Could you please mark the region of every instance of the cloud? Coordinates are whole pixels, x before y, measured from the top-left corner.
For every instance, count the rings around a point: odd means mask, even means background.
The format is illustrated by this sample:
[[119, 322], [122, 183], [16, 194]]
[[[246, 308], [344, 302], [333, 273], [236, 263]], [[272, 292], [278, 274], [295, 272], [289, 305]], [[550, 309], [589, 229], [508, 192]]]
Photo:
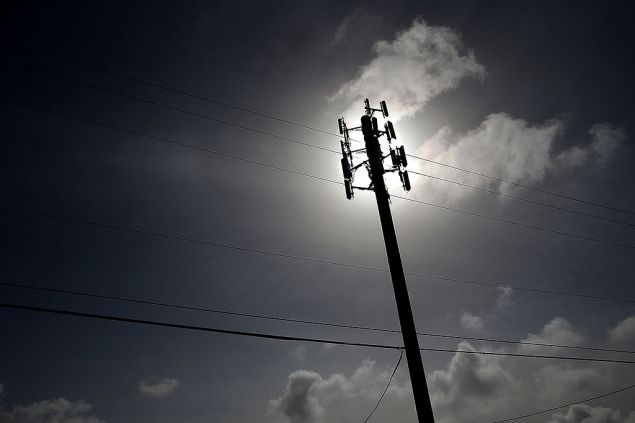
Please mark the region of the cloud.
[[336, 349], [337, 344], [328, 343], [324, 343], [322, 344], [321, 345], [321, 350], [327, 352], [332, 351], [335, 349]]
[[[515, 358], [499, 356], [455, 353], [445, 366], [428, 373], [427, 381], [437, 423], [464, 423], [493, 421], [517, 416], [598, 395], [632, 383], [632, 373], [622, 366], [604, 363], [593, 363]], [[372, 361], [366, 359], [351, 375], [337, 374], [326, 377], [310, 370], [299, 370], [289, 375], [286, 387], [280, 396], [269, 401], [267, 418], [276, 423], [320, 423], [334, 421], [345, 423], [362, 421], [375, 404], [389, 377], [392, 367], [381, 369]], [[411, 387], [398, 372], [373, 419], [398, 423], [415, 420]], [[573, 406], [574, 410], [553, 414], [550, 423], [634, 423], [632, 410], [626, 414], [599, 408], [595, 409]], [[587, 340], [582, 332], [561, 316], [548, 321], [536, 334], [528, 334], [526, 340], [581, 345]], [[468, 342], [460, 342], [457, 349], [465, 351], [517, 352], [535, 354], [543, 351], [517, 346], [492, 347], [482, 343], [476, 348]], [[626, 394], [624, 404], [631, 405]], [[539, 421], [548, 421], [548, 416]]]
[[[433, 371], [429, 379], [432, 403], [438, 422], [455, 421], [474, 421], [478, 417], [487, 415], [493, 410], [498, 410], [513, 403], [518, 389], [518, 383], [514, 378], [509, 370], [505, 368], [505, 362], [501, 357], [491, 356], [482, 356], [471, 354], [455, 354], [450, 361], [446, 369]], [[467, 342], [460, 342], [458, 350], [475, 351], [474, 347]]]
[[304, 361], [306, 357], [307, 353], [307, 347], [304, 345], [299, 345], [299, 346], [290, 351], [289, 354], [292, 358], [298, 361]]
[[375, 25], [380, 19], [380, 17], [363, 12], [362, 9], [356, 9], [354, 12], [344, 18], [339, 24], [335, 30], [330, 46], [332, 48], [340, 44], [345, 43], [351, 32], [354, 27], [364, 28], [370, 25]]
[[180, 383], [178, 380], [171, 378], [164, 378], [154, 383], [150, 383], [143, 381], [140, 382], [138, 386], [140, 393], [146, 396], [156, 398], [162, 398], [166, 397], [175, 391], [179, 387]]
[[479, 331], [484, 329], [484, 320], [480, 317], [469, 312], [465, 312], [461, 315], [460, 320], [461, 326], [465, 329], [471, 331]]
[[104, 423], [104, 421], [90, 414], [92, 409], [92, 405], [84, 401], [71, 402], [63, 398], [47, 400], [36, 402], [26, 406], [16, 406], [10, 411], [0, 411], [0, 422], [7, 423]]
[[631, 316], [621, 321], [614, 327], [609, 330], [609, 334], [608, 338], [611, 343], [615, 343], [622, 344], [630, 342], [635, 341], [635, 316]]
[[568, 167], [578, 167], [590, 162], [600, 167], [607, 165], [612, 160], [623, 144], [626, 139], [626, 134], [623, 128], [615, 127], [607, 123], [596, 123], [590, 127], [589, 132], [591, 142], [585, 146], [574, 146], [560, 153], [556, 160]]
[[[564, 133], [564, 123], [559, 119], [547, 120], [541, 124], [533, 125], [522, 119], [514, 118], [504, 113], [495, 113], [487, 116], [478, 127], [465, 133], [455, 133], [450, 127], [444, 127], [423, 143], [416, 151], [416, 155], [457, 167], [466, 169], [516, 183], [535, 184], [544, 180], [549, 173], [557, 173], [563, 170], [577, 167], [591, 159], [598, 164], [604, 164], [612, 158], [624, 139], [623, 130], [610, 127], [606, 124], [594, 124], [590, 130], [592, 141], [583, 145], [574, 145], [556, 154], [554, 150], [554, 144]], [[476, 191], [446, 184], [442, 185], [424, 178], [418, 178], [414, 191], [421, 196], [424, 192], [427, 200], [433, 198], [439, 201], [454, 201], [472, 196]], [[498, 181], [467, 173], [453, 172], [452, 179], [458, 182], [482, 188], [493, 189], [507, 193], [515, 189], [511, 185]], [[434, 175], [438, 168], [432, 168], [424, 162], [415, 161], [410, 165], [418, 172]]]
[[603, 385], [604, 380], [600, 369], [592, 368], [582, 368], [568, 367], [560, 365], [548, 365], [535, 372], [535, 380], [538, 386], [543, 387], [536, 395], [548, 402], [553, 398], [563, 398], [572, 392], [581, 397], [587, 397], [597, 392], [598, 387]]
[[345, 40], [348, 32], [351, 19], [355, 15], [350, 15], [345, 17], [343, 21], [339, 24], [333, 36], [333, 40], [332, 41], [331, 46], [335, 46]]
[[428, 101], [439, 94], [456, 87], [462, 79], [469, 77], [483, 78], [486, 69], [477, 62], [473, 52], [463, 48], [459, 34], [446, 27], [429, 25], [421, 18], [416, 18], [408, 29], [398, 33], [393, 41], [383, 40], [376, 42], [373, 48], [374, 56], [371, 61], [360, 68], [355, 78], [343, 84], [336, 93], [330, 96], [329, 100], [344, 102], [345, 116], [357, 116], [363, 98], [368, 98], [375, 102], [386, 100], [388, 105], [391, 119], [395, 121], [420, 112]]
[[[379, 368], [374, 361], [366, 360], [350, 375], [334, 374], [325, 378], [316, 372], [304, 370], [295, 371], [289, 375], [286, 388], [281, 396], [269, 401], [267, 415], [269, 421], [284, 423], [318, 423], [334, 421], [345, 423], [363, 421], [374, 406], [389, 380], [392, 368]], [[405, 423], [415, 420], [414, 405], [410, 386], [393, 381], [375, 415], [377, 421], [385, 420], [397, 423]]]
[[501, 286], [497, 286], [497, 296], [494, 305], [490, 308], [481, 308], [478, 315], [471, 312], [463, 312], [460, 317], [459, 321], [463, 329], [474, 332], [484, 331], [487, 323], [495, 321], [499, 318], [498, 314], [503, 312], [513, 305], [511, 298], [513, 291], [512, 287]]
[[553, 414], [549, 423], [635, 423], [635, 413], [631, 412], [627, 414], [620, 411], [609, 408], [598, 407], [594, 407], [584, 404], [577, 404], [569, 407], [566, 413], [563, 414], [559, 413]]
[[597, 162], [601, 165], [607, 164], [614, 156], [626, 139], [626, 132], [621, 128], [614, 127], [607, 123], [599, 123], [592, 126], [589, 131], [593, 141], [590, 147], [591, 151], [595, 154]]
[[[585, 341], [585, 336], [579, 331], [568, 321], [561, 317], [556, 317], [545, 325], [539, 334], [530, 334], [522, 341], [535, 343], [554, 344], [573, 346], [581, 346]], [[548, 347], [535, 346], [531, 345], [522, 345], [518, 348], [523, 352], [536, 352], [541, 351]]]
[[320, 398], [317, 394], [327, 383], [318, 373], [309, 371], [300, 370], [290, 374], [287, 386], [283, 395], [277, 399], [269, 401], [269, 411], [270, 415], [278, 415], [285, 418], [291, 422], [312, 422], [317, 421], [324, 413], [324, 408], [320, 403]]
[[513, 288], [506, 286], [499, 286], [498, 291], [499, 295], [497, 299], [494, 307], [496, 311], [503, 311], [507, 309], [513, 305], [513, 302], [511, 298], [513, 293]]
[[[515, 119], [503, 113], [496, 113], [486, 117], [479, 127], [464, 134], [457, 134], [448, 127], [443, 128], [429, 139], [417, 150], [416, 155], [454, 166], [471, 170], [509, 181], [529, 183], [540, 181], [544, 178], [551, 164], [550, 152], [553, 144], [562, 130], [563, 124], [558, 120], [550, 120], [534, 126], [521, 119]], [[460, 182], [481, 187], [497, 188], [502, 191], [509, 191], [509, 185], [486, 179], [474, 174], [459, 173], [452, 178]], [[471, 190], [460, 189], [452, 190], [447, 186], [428, 182], [421, 178], [422, 183], [417, 183], [418, 191], [434, 195], [444, 192], [451, 196], [463, 196], [472, 194]], [[430, 173], [425, 165], [417, 163], [423, 173]]]
[[[607, 123], [596, 123], [590, 127], [588, 139], [560, 151], [553, 147], [564, 134], [564, 121], [555, 118], [536, 124], [501, 113], [492, 113], [476, 128], [465, 133], [456, 133], [446, 125], [421, 145], [414, 154], [422, 157], [517, 183], [534, 184], [541, 182], [549, 175], [591, 163], [603, 167], [613, 159], [626, 138], [624, 130]], [[342, 84], [329, 99], [342, 107], [344, 117], [356, 123], [363, 98], [370, 98], [375, 105], [379, 100], [387, 100], [392, 122], [417, 114], [433, 98], [448, 90], [456, 88], [463, 79], [470, 78], [482, 79], [485, 74], [485, 67], [477, 61], [473, 52], [464, 48], [459, 35], [450, 28], [430, 25], [418, 17], [409, 28], [397, 33], [392, 41], [383, 40], [375, 43], [371, 60], [361, 67], [354, 78]], [[419, 177], [413, 194], [432, 200], [450, 202], [474, 196], [476, 191], [437, 182]], [[461, 183], [508, 193], [514, 189], [512, 185], [471, 174], [453, 172], [452, 179]], [[410, 163], [416, 172], [435, 175], [436, 169], [432, 170], [426, 162]], [[338, 40], [344, 38], [350, 21], [344, 20], [336, 33]]]

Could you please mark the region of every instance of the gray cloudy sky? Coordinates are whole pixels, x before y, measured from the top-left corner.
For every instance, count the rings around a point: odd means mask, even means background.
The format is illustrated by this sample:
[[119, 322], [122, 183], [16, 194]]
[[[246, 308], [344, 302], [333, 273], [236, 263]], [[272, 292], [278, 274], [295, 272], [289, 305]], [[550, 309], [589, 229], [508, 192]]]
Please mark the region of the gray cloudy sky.
[[[330, 153], [90, 88], [71, 79], [331, 149], [340, 149], [336, 137], [202, 101], [61, 60], [57, 56], [333, 132], [341, 115], [354, 127], [362, 112], [361, 99], [387, 100], [398, 138], [408, 153], [507, 180], [626, 210], [635, 210], [632, 100], [635, 96], [632, 10], [628, 2], [582, 5], [578, 2], [258, 2], [253, 1], [165, 3], [58, 4], [8, 2], [2, 17], [2, 193], [0, 281], [247, 313], [393, 329], [399, 327], [388, 274], [220, 248], [7, 211], [14, 208], [240, 247], [371, 267], [387, 267], [374, 198], [364, 191], [348, 202], [341, 186], [134, 135], [16, 104], [11, 100], [329, 179], [341, 179], [340, 158]], [[399, 353], [365, 348], [252, 339], [0, 309], [0, 422], [43, 423], [262, 421], [272, 423], [362, 422], [388, 382]], [[635, 309], [632, 302], [532, 293], [509, 286], [634, 300], [633, 249], [522, 227], [394, 198], [393, 211], [405, 268], [409, 273], [494, 283], [492, 288], [414, 276], [407, 279], [418, 331], [635, 351]], [[438, 423], [486, 423], [594, 396], [634, 383], [635, 365], [432, 352], [422, 353]], [[411, 174], [413, 191], [404, 194], [393, 175], [386, 176], [391, 193], [423, 202], [616, 243], [635, 245], [635, 217], [627, 213], [556, 197], [412, 158], [408, 170], [604, 218], [598, 219]], [[162, 308], [0, 286], [4, 302], [250, 331], [400, 345], [399, 335]], [[536, 423], [634, 423], [633, 390], [524, 420]], [[421, 347], [529, 354], [559, 354], [633, 360], [632, 354], [420, 337]], [[416, 421], [405, 359], [372, 421]]]

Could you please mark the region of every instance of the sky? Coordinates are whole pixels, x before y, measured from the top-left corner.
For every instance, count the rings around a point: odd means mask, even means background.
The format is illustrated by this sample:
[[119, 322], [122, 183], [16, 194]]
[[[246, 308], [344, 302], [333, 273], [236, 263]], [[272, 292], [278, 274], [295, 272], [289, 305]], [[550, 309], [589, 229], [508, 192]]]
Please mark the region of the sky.
[[[591, 401], [584, 400], [634, 384], [635, 364], [469, 354], [464, 351], [635, 360], [635, 289], [632, 264], [635, 252], [634, 55], [632, 9], [628, 2], [325, 1], [231, 2], [11, 2], [3, 7], [1, 30], [3, 51], [1, 108], [2, 210], [0, 217], [0, 302], [250, 332], [401, 346], [400, 334], [178, 309], [21, 288], [16, 284], [273, 317], [389, 329], [400, 328], [389, 273], [360, 268], [388, 268], [373, 194], [359, 190], [347, 201], [343, 186], [322, 179], [342, 181], [339, 152], [336, 120], [342, 116], [354, 127], [363, 113], [363, 99], [386, 100], [399, 144], [411, 155], [408, 166], [413, 190], [404, 193], [394, 173], [386, 177], [417, 330], [459, 338], [419, 337], [420, 346], [449, 352], [421, 352], [437, 423], [488, 423], [570, 403], [576, 404], [521, 420], [530, 423], [634, 423], [634, 389]], [[398, 350], [252, 338], [0, 308], [0, 423], [253, 422], [282, 423], [364, 422], [385, 388], [399, 358]], [[412, 392], [404, 357], [371, 421], [416, 422]], [[614, 352], [536, 346], [527, 342], [608, 349]], [[522, 341], [526, 344], [479, 341], [460, 337]]]

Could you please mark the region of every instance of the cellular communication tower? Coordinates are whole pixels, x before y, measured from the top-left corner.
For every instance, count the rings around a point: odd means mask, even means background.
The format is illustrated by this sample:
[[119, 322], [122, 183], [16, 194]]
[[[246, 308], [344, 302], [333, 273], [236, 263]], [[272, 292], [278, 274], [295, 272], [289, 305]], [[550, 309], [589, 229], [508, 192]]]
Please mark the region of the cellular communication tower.
[[[434, 423], [434, 418], [420, 353], [417, 335], [395, 231], [390, 208], [389, 196], [384, 179], [384, 174], [388, 172], [398, 172], [404, 191], [410, 191], [411, 187], [407, 169], [407, 157], [403, 146], [393, 147], [392, 141], [397, 138], [392, 123], [386, 120], [381, 131], [377, 118], [373, 116], [375, 112], [381, 112], [384, 118], [389, 116], [386, 102], [381, 100], [379, 109], [369, 107], [370, 103], [367, 98], [364, 102], [365, 113], [361, 118], [361, 126], [348, 128], [343, 118], [338, 119], [339, 130], [343, 137], [341, 143], [342, 157], [341, 161], [346, 197], [353, 200], [355, 190], [371, 190], [375, 193], [388, 259], [408, 365], [419, 423]], [[351, 150], [349, 131], [361, 131], [364, 137], [365, 147], [357, 150]], [[353, 186], [355, 173], [362, 167], [366, 169], [371, 182], [367, 187]], [[367, 159], [357, 164], [353, 164], [353, 153], [359, 153], [366, 152]], [[386, 136], [389, 152], [384, 155], [379, 140], [381, 136]], [[391, 167], [385, 169], [384, 162], [389, 156], [391, 160]]]

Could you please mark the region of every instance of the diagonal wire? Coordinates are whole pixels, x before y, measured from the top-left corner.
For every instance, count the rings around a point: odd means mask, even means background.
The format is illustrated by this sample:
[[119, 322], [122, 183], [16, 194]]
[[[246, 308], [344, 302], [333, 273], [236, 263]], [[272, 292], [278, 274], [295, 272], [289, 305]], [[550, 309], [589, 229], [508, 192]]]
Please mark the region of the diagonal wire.
[[[2, 100], [19, 105], [23, 107], [29, 108], [103, 127], [121, 132], [143, 137], [150, 140], [179, 146], [209, 153], [222, 157], [229, 158], [286, 172], [341, 185], [338, 181], [264, 163], [224, 153], [201, 147], [192, 146], [188, 144], [165, 138], [153, 136], [145, 133], [120, 127], [81, 117], [26, 103], [12, 99], [0, 97]], [[623, 248], [635, 249], [635, 245], [601, 239], [542, 227], [518, 222], [454, 208], [401, 196], [393, 195], [392, 197], [462, 214], [525, 228], [578, 239], [610, 245]]]
[[630, 249], [635, 249], [635, 245], [601, 239], [593, 237], [571, 233], [543, 227], [514, 221], [510, 220], [459, 209], [451, 207], [445, 206], [411, 198], [395, 195], [391, 195], [391, 197], [420, 204], [458, 213], [501, 223], [504, 223], [528, 229], [531, 229], [568, 237], [610, 245]]
[[546, 190], [532, 186], [492, 176], [479, 172], [466, 169], [418, 156], [407, 154], [407, 156], [413, 158], [453, 169], [461, 171], [479, 176], [507, 184], [535, 191], [554, 196], [573, 201], [587, 204], [627, 214], [635, 215], [635, 211], [615, 207], [600, 203], [582, 199], [552, 191]]
[[[141, 84], [157, 88], [221, 106], [263, 117], [291, 125], [341, 138], [342, 135], [285, 119], [280, 117], [231, 104], [208, 97], [169, 87], [165, 85], [135, 77], [78, 61], [57, 55], [44, 51], [40, 51], [40, 53], [56, 60], [102, 73], [114, 76]], [[406, 156], [416, 159], [476, 175], [503, 183], [516, 186], [554, 196], [580, 203], [584, 203], [598, 207], [629, 214], [635, 215], [635, 211], [620, 208], [567, 195], [496, 177], [479, 172], [467, 169], [419, 156], [408, 154]]]
[[564, 404], [554, 407], [533, 412], [527, 414], [504, 419], [491, 422], [492, 423], [502, 423], [510, 421], [522, 419], [545, 413], [558, 410], [564, 408], [575, 405], [607, 397], [613, 395], [635, 388], [635, 384], [633, 385], [627, 386], [620, 389], [609, 392], [599, 395], [574, 402]]
[[372, 416], [379, 406], [389, 387], [400, 364], [403, 357], [404, 350], [402, 349], [401, 348], [399, 358], [391, 375], [384, 390], [383, 391], [374, 407], [363, 423], [367, 423], [370, 420]]
[[[289, 254], [268, 250], [262, 250], [180, 236], [99, 222], [90, 220], [57, 215], [12, 207], [2, 206], [1, 210], [11, 213], [16, 213], [78, 224], [82, 224], [97, 227], [166, 239], [219, 248], [224, 248], [238, 251], [308, 262], [318, 263], [347, 268], [377, 272], [390, 273], [389, 269], [366, 266]], [[523, 292], [574, 297], [589, 299], [631, 303], [635, 303], [635, 299], [624, 297], [610, 297], [584, 294], [573, 292], [524, 287], [507, 283], [479, 281], [417, 273], [405, 273], [406, 276], [479, 286], [484, 286], [492, 288], [508, 287]]]
[[342, 138], [342, 135], [327, 131], [304, 124], [299, 123], [279, 117], [274, 115], [256, 111], [252, 109], [242, 107], [205, 96], [200, 95], [190, 92], [169, 87], [165, 85], [116, 72], [63, 57], [46, 52], [42, 53], [58, 61], [64, 62], [109, 75], [114, 76], [144, 85], [162, 89], [163, 90], [192, 98], [247, 113], [257, 116], [270, 119], [294, 126]]
[[340, 155], [339, 151], [325, 147], [320, 146], [293, 138], [283, 136], [269, 132], [252, 128], [248, 126], [224, 120], [205, 114], [195, 112], [178, 107], [173, 106], [140, 97], [120, 91], [73, 79], [68, 77], [44, 70], [39, 69], [32, 71], [47, 75], [49, 77], [54, 78], [71, 83], [122, 97], [144, 103], [204, 119], [225, 125], [256, 133], [277, 139], [302, 145], [307, 147], [321, 150]]
[[[339, 151], [307, 142], [294, 138], [287, 137], [256, 129], [243, 125], [219, 119], [209, 115], [199, 113], [147, 99], [116, 90], [78, 80], [61, 75], [42, 69], [34, 69], [33, 71], [59, 80], [115, 95], [125, 98], [163, 108], [237, 128], [253, 132], [280, 140], [295, 143], [307, 147], [325, 151], [339, 155]], [[574, 210], [563, 207], [541, 202], [503, 193], [499, 191], [493, 190], [434, 176], [411, 170], [410, 173], [456, 185], [533, 204], [561, 211], [614, 223], [628, 226], [635, 227], [635, 224], [615, 219], [584, 212]], [[352, 141], [361, 142], [357, 140]]]
[[[170, 308], [218, 314], [291, 323], [351, 329], [399, 334], [401, 330], [338, 323], [309, 320], [240, 312], [223, 309], [217, 309], [145, 300], [64, 289], [39, 286], [4, 281], [0, 279], [0, 286], [69, 295], [101, 299]], [[616, 353], [635, 354], [635, 351], [628, 350], [578, 346], [503, 339], [476, 337], [424, 332], [416, 332], [420, 336], [442, 338], [457, 340], [463, 340], [535, 346], [557, 348], [584, 350]]]
[[151, 326], [167, 327], [179, 329], [248, 337], [277, 340], [332, 344], [385, 349], [400, 349], [403, 347], [392, 345], [345, 341], [329, 339], [301, 337], [281, 335], [258, 332], [241, 331], [216, 328], [204, 326], [188, 325], [161, 321], [131, 318], [118, 316], [81, 312], [59, 309], [7, 303], [0, 303], [0, 308], [46, 313], [100, 320], [105, 320]]
[[[150, 326], [165, 327], [180, 329], [238, 336], [287, 341], [295, 341], [316, 343], [354, 346], [385, 349], [402, 349], [402, 346], [394, 345], [336, 340], [321, 338], [313, 338], [246, 331], [224, 329], [205, 326], [188, 325], [170, 322], [132, 318], [126, 317], [83, 312], [61, 309], [0, 302], [0, 308], [61, 315], [99, 320], [112, 321]], [[420, 347], [419, 351], [461, 354], [488, 355], [495, 356], [541, 359], [582, 361], [587, 362], [597, 362], [634, 365], [635, 361], [631, 360], [608, 359], [589, 357], [565, 356], [541, 355], [510, 353], [459, 349], [447, 349], [427, 347]]]
[[34, 105], [16, 100], [3, 97], [0, 98], [4, 101], [16, 104], [20, 106], [47, 113], [90, 124], [141, 137], [157, 142], [170, 144], [218, 156], [274, 169], [280, 171], [299, 175], [342, 185], [340, 182], [325, 178], [269, 164], [248, 159], [230, 154], [224, 153], [207, 148], [195, 146], [170, 139], [154, 136], [138, 131], [125, 128], [62, 112], [40, 106]]
[[540, 202], [490, 189], [476, 186], [423, 173], [411, 170], [407, 173], [413, 174], [440, 181], [492, 194], [508, 198], [557, 210], [578, 215], [597, 219], [628, 226], [635, 227], [635, 224], [632, 223], [588, 213], [570, 209], [551, 204]]

